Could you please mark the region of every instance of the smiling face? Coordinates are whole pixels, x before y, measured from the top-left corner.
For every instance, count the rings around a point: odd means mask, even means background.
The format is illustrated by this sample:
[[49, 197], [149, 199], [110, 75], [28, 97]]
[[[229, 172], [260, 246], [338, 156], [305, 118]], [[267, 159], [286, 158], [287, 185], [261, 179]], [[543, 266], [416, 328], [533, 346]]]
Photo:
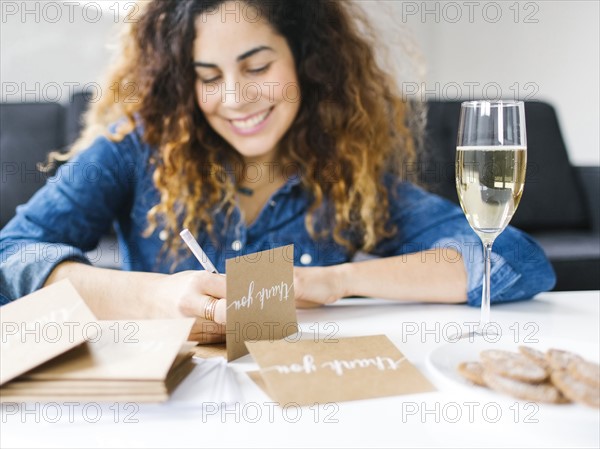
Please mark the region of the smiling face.
[[[200, 108], [211, 127], [240, 153], [246, 161], [270, 162], [276, 159], [277, 145], [296, 117], [300, 104], [300, 95], [293, 55], [284, 37], [278, 35], [265, 20], [255, 21], [245, 20], [245, 16], [254, 20], [255, 14], [231, 14], [235, 7], [230, 1], [221, 5], [220, 9], [211, 14], [200, 15], [196, 21], [196, 36], [193, 48], [193, 59], [197, 76], [196, 85], [197, 100]], [[249, 7], [244, 4], [237, 4], [237, 11], [243, 11]], [[222, 15], [221, 8], [228, 12]]]

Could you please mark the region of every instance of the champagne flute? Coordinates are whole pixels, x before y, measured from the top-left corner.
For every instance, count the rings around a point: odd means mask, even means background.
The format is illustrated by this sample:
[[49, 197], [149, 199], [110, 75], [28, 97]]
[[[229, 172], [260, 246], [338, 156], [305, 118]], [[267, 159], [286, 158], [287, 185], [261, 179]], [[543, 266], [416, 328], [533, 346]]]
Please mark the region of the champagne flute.
[[518, 206], [523, 190], [525, 179], [527, 152], [524, 103], [520, 101], [468, 101], [461, 104], [456, 157], [456, 186], [461, 206], [471, 227], [481, 240], [483, 245], [484, 270], [480, 322], [475, 334], [483, 335], [485, 326], [490, 322], [490, 279], [492, 247], [495, 239], [507, 226]]

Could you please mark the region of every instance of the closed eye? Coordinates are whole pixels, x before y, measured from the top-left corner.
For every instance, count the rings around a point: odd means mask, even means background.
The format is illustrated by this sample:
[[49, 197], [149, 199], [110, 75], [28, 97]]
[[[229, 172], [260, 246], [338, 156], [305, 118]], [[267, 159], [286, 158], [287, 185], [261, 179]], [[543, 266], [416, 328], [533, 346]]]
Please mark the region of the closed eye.
[[217, 81], [220, 77], [221, 76], [217, 76], [210, 79], [204, 79], [200, 77], [199, 78], [202, 83], [207, 84], [213, 83]]
[[248, 69], [248, 73], [249, 72], [253, 74], [259, 74], [265, 72], [269, 68], [271, 64], [269, 63], [264, 66], [254, 69]]
[[[253, 75], [257, 75], [263, 73], [267, 71], [271, 65], [271, 63], [265, 65], [264, 66], [253, 69], [248, 69], [247, 71]], [[204, 79], [200, 77], [199, 78], [202, 83], [207, 84], [213, 83], [219, 80], [220, 79], [220, 75], [209, 79]]]

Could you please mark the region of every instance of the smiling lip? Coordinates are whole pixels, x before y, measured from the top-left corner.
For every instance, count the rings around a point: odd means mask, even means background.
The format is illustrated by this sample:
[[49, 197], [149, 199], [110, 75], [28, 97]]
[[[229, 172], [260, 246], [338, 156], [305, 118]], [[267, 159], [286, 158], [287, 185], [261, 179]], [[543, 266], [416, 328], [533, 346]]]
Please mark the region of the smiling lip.
[[274, 107], [272, 107], [267, 110], [251, 115], [244, 119], [238, 119], [228, 120], [233, 131], [238, 134], [247, 136], [259, 132], [267, 123], [272, 111]]

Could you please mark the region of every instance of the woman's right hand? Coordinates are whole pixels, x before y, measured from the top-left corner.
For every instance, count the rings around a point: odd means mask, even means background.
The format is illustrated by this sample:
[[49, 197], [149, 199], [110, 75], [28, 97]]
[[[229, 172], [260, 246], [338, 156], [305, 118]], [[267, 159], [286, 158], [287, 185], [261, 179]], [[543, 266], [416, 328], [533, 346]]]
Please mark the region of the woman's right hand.
[[[195, 317], [196, 321], [188, 338], [190, 340], [197, 341], [203, 344], [216, 343], [225, 341], [226, 289], [226, 279], [224, 275], [210, 273], [206, 271], [186, 271], [170, 275], [162, 276], [147, 286], [149, 294], [161, 301], [165, 301], [169, 303], [171, 311], [164, 314], [173, 317]], [[210, 321], [205, 318], [206, 306], [214, 298], [218, 299], [214, 315], [214, 321]]]

